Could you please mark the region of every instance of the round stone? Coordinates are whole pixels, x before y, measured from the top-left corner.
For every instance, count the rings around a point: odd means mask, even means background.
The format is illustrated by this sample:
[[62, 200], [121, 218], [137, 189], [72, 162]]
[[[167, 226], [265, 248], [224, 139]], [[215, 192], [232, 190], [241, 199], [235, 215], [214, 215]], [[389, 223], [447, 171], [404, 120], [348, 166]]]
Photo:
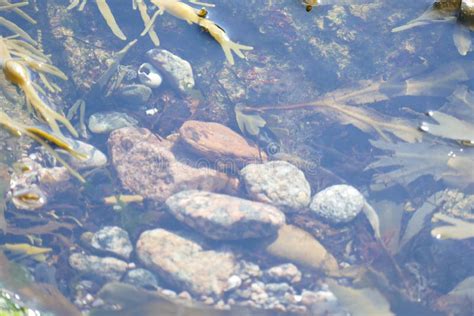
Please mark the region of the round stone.
[[306, 208], [310, 202], [311, 198], [311, 188], [302, 171], [293, 165], [285, 161], [272, 161], [262, 164], [250, 164], [241, 170], [241, 175], [247, 191], [251, 198], [256, 200], [274, 205], [288, 211], [302, 209]]
[[358, 190], [351, 186], [347, 185], [334, 185], [319, 192], [314, 196], [309, 208], [319, 216], [331, 223], [336, 224], [347, 223], [353, 220], [363, 208], [365, 201], [364, 197]]

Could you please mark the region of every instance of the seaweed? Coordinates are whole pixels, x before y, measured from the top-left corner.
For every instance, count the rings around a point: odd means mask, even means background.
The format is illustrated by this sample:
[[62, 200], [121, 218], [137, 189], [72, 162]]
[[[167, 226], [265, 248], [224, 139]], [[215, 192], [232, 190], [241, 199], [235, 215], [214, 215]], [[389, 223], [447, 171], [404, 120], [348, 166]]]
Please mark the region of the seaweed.
[[391, 143], [383, 141], [371, 141], [372, 145], [380, 150], [393, 152], [389, 155], [377, 156], [378, 160], [368, 165], [365, 169], [388, 168], [399, 167], [391, 171], [375, 174], [373, 178], [373, 183], [371, 187], [374, 190], [380, 190], [398, 184], [407, 185], [423, 175], [431, 175], [437, 181], [441, 179], [451, 185], [462, 188], [468, 185], [474, 181], [474, 171], [472, 167], [474, 160], [474, 153], [473, 151], [457, 147], [447, 144], [432, 142], [417, 143], [413, 144], [407, 143]]
[[432, 236], [437, 239], [465, 239], [474, 238], [474, 223], [469, 222], [446, 215], [444, 214], [438, 213], [433, 216], [432, 221], [441, 221], [450, 225], [440, 226], [434, 228], [431, 232]]
[[63, 165], [80, 181], [84, 183], [85, 181], [83, 177], [67, 164], [67, 162], [59, 156], [56, 152], [48, 143], [49, 142], [63, 149], [76, 158], [83, 159], [85, 158], [83, 154], [75, 151], [71, 145], [64, 139], [60, 136], [55, 136], [54, 134], [47, 132], [35, 127], [26, 126], [11, 119], [7, 114], [0, 112], [0, 124], [13, 135], [18, 137], [25, 135], [41, 144], [45, 149]]
[[[106, 0], [95, 0], [95, 2], [99, 11], [109, 27], [115, 36], [122, 40], [126, 40], [127, 38], [118, 25], [108, 4]], [[83, 11], [84, 8], [87, 3], [87, 0], [73, 0], [67, 8], [69, 11], [77, 7], [79, 11]]]
[[462, 9], [462, 0], [437, 0], [434, 4], [427, 9], [423, 14], [401, 26], [391, 29], [394, 33], [408, 30], [419, 26], [423, 26], [435, 23], [454, 23], [453, 41], [460, 55], [464, 56], [472, 50], [472, 42], [470, 33], [474, 28], [472, 21], [472, 16], [464, 16], [464, 12]]
[[445, 113], [441, 111], [430, 111], [426, 114], [439, 124], [423, 122], [420, 127], [421, 130], [435, 136], [457, 141], [466, 146], [474, 146], [474, 94], [465, 86], [459, 86], [454, 92], [444, 107], [448, 111], [460, 117], [460, 118]]

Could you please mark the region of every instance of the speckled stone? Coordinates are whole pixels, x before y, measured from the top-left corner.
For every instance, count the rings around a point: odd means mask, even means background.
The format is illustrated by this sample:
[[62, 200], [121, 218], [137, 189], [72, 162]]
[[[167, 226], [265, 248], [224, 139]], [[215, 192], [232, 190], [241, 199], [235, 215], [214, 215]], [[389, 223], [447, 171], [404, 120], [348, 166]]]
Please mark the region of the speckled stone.
[[112, 281], [117, 281], [121, 279], [122, 275], [126, 272], [128, 268], [128, 264], [124, 261], [111, 257], [99, 257], [90, 255], [86, 255], [81, 253], [72, 253], [69, 258], [69, 262], [70, 266], [81, 273], [90, 274], [101, 277], [107, 280]]
[[113, 226], [106, 226], [93, 234], [91, 241], [91, 246], [98, 250], [110, 252], [127, 259], [129, 258], [132, 251], [133, 251], [133, 247], [128, 234], [125, 230], [119, 227]]
[[125, 127], [130, 127], [138, 125], [138, 121], [125, 113], [117, 112], [99, 112], [95, 113], [89, 117], [88, 126], [90, 130], [94, 133], [108, 133], [114, 130]]
[[186, 146], [189, 150], [205, 158], [219, 167], [235, 170], [236, 173], [239, 169], [248, 164], [258, 162], [262, 159], [266, 159], [266, 153], [260, 153], [257, 147], [249, 144], [247, 140], [237, 133], [226, 126], [218, 123], [189, 120], [184, 123], [179, 130], [180, 139]]
[[334, 185], [319, 192], [313, 197], [310, 208], [315, 213], [329, 222], [335, 224], [341, 224], [351, 222], [362, 210], [365, 203], [365, 199], [359, 191], [353, 187], [348, 185]]
[[161, 203], [173, 194], [186, 189], [194, 189], [225, 192], [235, 190], [238, 184], [238, 180], [213, 169], [197, 166], [187, 165], [193, 162], [178, 160], [171, 150], [172, 145], [169, 141], [161, 140], [149, 130], [142, 128], [124, 128], [113, 131], [110, 135], [108, 143], [112, 163], [123, 186], [127, 190], [151, 200]]
[[163, 73], [173, 86], [174, 86], [181, 92], [185, 93], [194, 87], [195, 83], [193, 75], [193, 71], [190, 63], [178, 56], [166, 50], [156, 48], [150, 50], [146, 53], [147, 57], [151, 64], [157, 68]]
[[131, 284], [135, 286], [140, 287], [147, 289], [158, 289], [158, 283], [157, 279], [154, 274], [150, 271], [145, 269], [137, 268], [139, 269], [134, 269], [127, 272], [122, 281]]
[[248, 193], [251, 198], [256, 200], [274, 205], [278, 207], [282, 207], [284, 211], [292, 211], [306, 208], [310, 202], [311, 198], [311, 190], [310, 185], [306, 179], [303, 172], [293, 165], [285, 161], [272, 161], [262, 164], [250, 164], [243, 168], [240, 173]]
[[212, 239], [225, 240], [235, 240], [247, 238], [255, 238], [268, 236], [276, 233], [281, 226], [285, 223], [285, 215], [278, 209], [270, 205], [226, 195], [194, 190], [178, 192], [166, 200], [166, 204], [170, 212], [180, 221], [190, 226], [199, 232]]
[[148, 268], [154, 271], [164, 280], [182, 290], [186, 290], [195, 295], [214, 295], [218, 296], [222, 295], [227, 288], [229, 278], [236, 273], [238, 267], [233, 254], [229, 252], [221, 251], [204, 250], [202, 246], [197, 242], [181, 235], [162, 229], [154, 229], [142, 233], [138, 239], [136, 249], [137, 255], [141, 262]]

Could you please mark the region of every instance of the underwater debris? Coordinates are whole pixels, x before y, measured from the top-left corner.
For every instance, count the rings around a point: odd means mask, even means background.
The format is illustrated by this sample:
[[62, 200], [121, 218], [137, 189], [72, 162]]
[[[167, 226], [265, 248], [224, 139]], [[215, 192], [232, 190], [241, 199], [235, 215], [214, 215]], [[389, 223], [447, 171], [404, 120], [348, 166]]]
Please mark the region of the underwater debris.
[[453, 35], [453, 41], [460, 55], [466, 56], [468, 52], [472, 51], [472, 43], [470, 31], [474, 31], [474, 2], [471, 0], [437, 0], [434, 4], [427, 9], [422, 15], [410, 21], [406, 24], [392, 29], [392, 32], [401, 32], [415, 27], [422, 26], [434, 23], [455, 23]]
[[441, 179], [451, 185], [462, 188], [474, 182], [474, 170], [472, 166], [474, 162], [474, 152], [467, 149], [457, 148], [447, 144], [437, 143], [419, 143], [415, 144], [405, 143], [390, 143], [382, 141], [370, 141], [373, 146], [379, 149], [392, 152], [391, 154], [377, 157], [379, 159], [367, 166], [366, 170], [371, 169], [391, 167], [398, 167], [397, 169], [384, 173], [379, 173], [373, 176], [372, 190], [381, 190], [396, 184], [407, 185], [423, 175], [431, 175], [437, 181]]

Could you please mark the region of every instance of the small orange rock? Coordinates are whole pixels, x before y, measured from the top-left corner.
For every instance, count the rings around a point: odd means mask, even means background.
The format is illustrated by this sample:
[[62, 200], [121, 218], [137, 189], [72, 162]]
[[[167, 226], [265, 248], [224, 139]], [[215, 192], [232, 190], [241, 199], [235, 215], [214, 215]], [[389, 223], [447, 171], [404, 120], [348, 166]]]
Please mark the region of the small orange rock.
[[186, 146], [190, 150], [199, 155], [204, 157], [217, 166], [227, 168], [241, 168], [250, 163], [257, 163], [267, 158], [264, 152], [260, 152], [256, 146], [252, 145], [243, 137], [229, 128], [219, 123], [205, 122], [191, 120], [184, 123], [179, 130], [180, 139]]

